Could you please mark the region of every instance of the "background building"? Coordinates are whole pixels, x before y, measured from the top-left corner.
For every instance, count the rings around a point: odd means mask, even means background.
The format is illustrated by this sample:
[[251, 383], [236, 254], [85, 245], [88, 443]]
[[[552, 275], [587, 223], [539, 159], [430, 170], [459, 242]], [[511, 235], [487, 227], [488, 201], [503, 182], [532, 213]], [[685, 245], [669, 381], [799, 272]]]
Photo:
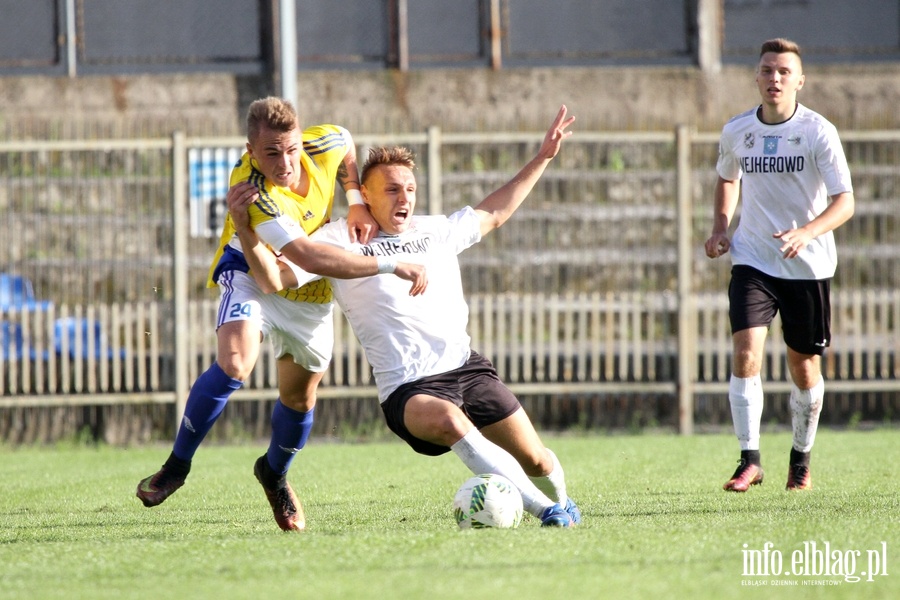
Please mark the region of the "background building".
[[296, 92], [303, 115], [310, 121], [332, 120], [364, 132], [419, 131], [433, 124], [454, 130], [541, 128], [547, 113], [565, 100], [588, 129], [668, 129], [678, 122], [713, 131], [755, 97], [751, 71], [760, 42], [770, 37], [787, 36], [801, 43], [810, 82], [803, 94], [842, 128], [898, 127], [900, 92], [900, 4], [895, 0], [565, 0], [343, 0], [339, 2], [315, 0], [38, 0], [27, 2], [4, 0], [0, 42], [0, 128], [8, 137], [167, 135], [174, 129], [211, 134], [238, 134], [245, 105], [260, 95], [294, 90], [284, 76], [296, 67]]

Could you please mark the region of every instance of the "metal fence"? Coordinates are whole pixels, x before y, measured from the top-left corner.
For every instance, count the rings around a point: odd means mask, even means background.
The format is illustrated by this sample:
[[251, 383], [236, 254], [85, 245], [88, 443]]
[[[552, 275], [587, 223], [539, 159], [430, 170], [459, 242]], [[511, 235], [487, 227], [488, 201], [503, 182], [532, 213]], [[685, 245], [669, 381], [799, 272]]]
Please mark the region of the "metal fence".
[[[717, 135], [679, 130], [653, 133], [577, 132], [516, 215], [500, 230], [461, 256], [474, 346], [495, 361], [502, 376], [520, 396], [567, 413], [553, 424], [592, 424], [592, 411], [624, 410], [631, 400], [653, 397], [650, 421], [687, 431], [717, 418], [727, 391], [731, 348], [727, 320], [728, 260], [709, 261], [701, 249], [709, 230]], [[38, 407], [161, 405], [179, 412], [192, 380], [215, 359], [215, 292], [205, 287], [206, 270], [216, 244], [229, 163], [244, 141], [238, 138], [189, 138], [177, 133], [170, 139], [0, 143], [0, 325], [0, 413]], [[824, 362], [829, 386], [852, 411], [892, 418], [898, 409], [900, 334], [900, 222], [900, 132], [843, 132], [857, 197], [857, 215], [837, 232], [840, 264], [834, 286], [834, 343]], [[454, 134], [432, 129], [420, 134], [356, 136], [360, 154], [375, 144], [406, 144], [418, 153], [419, 212], [446, 213], [477, 202], [512, 176], [535, 152], [542, 136], [532, 133]], [[323, 398], [375, 398], [368, 365], [346, 321], [337, 313], [335, 359], [319, 394]], [[253, 374], [236, 399], [271, 400], [275, 395], [275, 360], [267, 345]], [[767, 391], [785, 392], [788, 380], [777, 322], [767, 350]]]

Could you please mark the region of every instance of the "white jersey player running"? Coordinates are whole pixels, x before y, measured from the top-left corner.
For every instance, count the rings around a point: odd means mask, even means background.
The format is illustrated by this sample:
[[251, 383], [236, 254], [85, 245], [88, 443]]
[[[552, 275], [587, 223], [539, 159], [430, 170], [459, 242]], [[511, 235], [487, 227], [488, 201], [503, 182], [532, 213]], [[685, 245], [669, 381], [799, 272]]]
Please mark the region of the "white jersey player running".
[[[322, 227], [311, 239], [359, 254], [424, 265], [430, 284], [421, 296], [409, 296], [408, 286], [398, 286], [387, 276], [362, 277], [353, 283], [332, 279], [335, 298], [346, 314], [373, 368], [386, 424], [418, 453], [433, 456], [453, 451], [474, 474], [497, 473], [511, 480], [522, 494], [525, 509], [540, 520], [543, 526], [569, 527], [580, 522], [581, 514], [575, 503], [568, 497], [563, 470], [556, 456], [544, 446], [518, 400], [500, 380], [492, 364], [472, 349], [466, 332], [468, 309], [464, 298], [457, 254], [481, 240], [482, 236], [503, 224], [525, 199], [570, 132], [566, 130], [575, 117], [566, 118], [566, 106], [561, 107], [536, 156], [512, 180], [474, 207], [465, 208], [450, 216], [414, 216], [416, 185], [412, 153], [404, 148], [373, 148], [362, 171], [362, 194], [381, 232], [366, 245], [351, 242], [342, 220]], [[228, 203], [234, 219], [241, 219], [242, 204]], [[276, 267], [253, 266], [256, 272], [269, 272]], [[297, 272], [299, 283], [316, 277]], [[262, 261], [272, 258], [262, 254], [253, 258]]]
[[[854, 204], [850, 174], [837, 132], [827, 120], [797, 102], [797, 95], [804, 83], [799, 47], [789, 40], [773, 39], [762, 44], [756, 77], [762, 105], [732, 119], [721, 131], [712, 232], [705, 245], [706, 255], [713, 259], [731, 250], [733, 263], [729, 294], [729, 312], [733, 341], [733, 368], [729, 386], [729, 398], [735, 431], [742, 451], [738, 467], [723, 489], [741, 493], [764, 480], [760, 456], [760, 425], [764, 399], [760, 375], [767, 331], [776, 314], [780, 312], [792, 384], [790, 397], [793, 437], [786, 488], [793, 491], [812, 488], [809, 462], [824, 397], [821, 358], [830, 341], [830, 285], [837, 263], [833, 231], [853, 216]], [[739, 200], [742, 204], [740, 222], [731, 241], [726, 236]]]
[[741, 218], [731, 243], [732, 264], [747, 265], [774, 277], [789, 279], [826, 279], [834, 276], [837, 263], [837, 256], [833, 231], [829, 230], [810, 240], [803, 251], [793, 260], [783, 260], [780, 240], [773, 237], [773, 232], [796, 229], [799, 223], [806, 223], [825, 211], [832, 196], [852, 190], [849, 171], [836, 128], [822, 116], [798, 103], [794, 114], [786, 122], [770, 124], [761, 121], [757, 107], [735, 117], [723, 128], [717, 170], [719, 176], [728, 181], [741, 180], [743, 199]]

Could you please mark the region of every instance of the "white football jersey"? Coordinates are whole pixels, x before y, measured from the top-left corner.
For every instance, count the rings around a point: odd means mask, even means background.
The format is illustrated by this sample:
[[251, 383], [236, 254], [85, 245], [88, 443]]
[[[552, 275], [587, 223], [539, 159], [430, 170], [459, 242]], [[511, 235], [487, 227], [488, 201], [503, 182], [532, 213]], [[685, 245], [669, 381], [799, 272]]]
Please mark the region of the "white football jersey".
[[390, 273], [355, 279], [331, 279], [334, 296], [347, 317], [372, 366], [380, 401], [384, 401], [399, 385], [427, 376], [447, 372], [462, 366], [469, 357], [471, 340], [467, 333], [468, 307], [464, 296], [457, 254], [481, 240], [480, 219], [470, 206], [450, 216], [415, 216], [408, 230], [396, 236], [381, 233], [366, 245], [350, 242], [346, 221], [342, 219], [324, 226], [311, 236], [312, 240], [337, 246], [357, 254], [394, 257], [401, 262], [425, 265], [429, 284], [424, 294], [414, 297], [408, 295], [411, 283]]
[[772, 276], [787, 279], [824, 279], [833, 277], [838, 263], [833, 233], [829, 232], [815, 239], [794, 259], [784, 259], [779, 249], [783, 243], [773, 233], [804, 225], [823, 212], [830, 202], [829, 197], [844, 192], [852, 192], [850, 173], [836, 128], [818, 113], [798, 104], [795, 114], [787, 121], [773, 125], [763, 123], [757, 116], [757, 109], [750, 110], [731, 119], [724, 127], [720, 139], [717, 172], [724, 180], [741, 180], [741, 206], [739, 223], [732, 240], [731, 251], [733, 264], [748, 265]]

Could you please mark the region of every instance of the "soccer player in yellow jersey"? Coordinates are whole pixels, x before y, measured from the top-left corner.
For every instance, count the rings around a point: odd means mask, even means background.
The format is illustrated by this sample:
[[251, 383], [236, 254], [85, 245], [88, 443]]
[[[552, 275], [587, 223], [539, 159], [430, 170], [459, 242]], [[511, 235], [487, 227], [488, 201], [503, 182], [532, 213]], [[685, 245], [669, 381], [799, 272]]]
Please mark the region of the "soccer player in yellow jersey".
[[225, 406], [230, 395], [242, 385], [256, 364], [263, 335], [270, 336], [276, 353], [280, 397], [273, 410], [270, 448], [255, 464], [254, 473], [264, 489], [280, 529], [298, 531], [306, 527], [302, 506], [285, 478], [293, 457], [305, 444], [312, 427], [317, 387], [330, 361], [333, 342], [331, 288], [322, 280], [294, 289], [281, 290], [280, 283], [254, 280], [244, 254], [263, 241], [270, 249], [306, 271], [338, 278], [354, 278], [390, 272], [411, 282], [410, 295], [421, 294], [427, 283], [424, 267], [387, 258], [365, 257], [311, 242], [307, 236], [330, 219], [336, 178], [340, 179], [351, 203], [348, 219], [349, 236], [365, 242], [378, 230], [360, 196], [355, 150], [349, 131], [335, 125], [322, 125], [302, 131], [294, 107], [284, 99], [269, 97], [251, 103], [247, 118], [248, 136], [247, 151], [233, 170], [229, 196], [255, 199], [249, 215], [255, 235], [236, 230], [230, 216], [226, 220], [220, 244], [210, 269], [209, 286], [219, 285], [221, 297], [217, 321], [218, 356], [214, 364], [198, 378], [192, 387], [171, 455], [159, 471], [139, 482], [136, 494], [147, 507], [157, 506], [184, 484], [195, 452]]

